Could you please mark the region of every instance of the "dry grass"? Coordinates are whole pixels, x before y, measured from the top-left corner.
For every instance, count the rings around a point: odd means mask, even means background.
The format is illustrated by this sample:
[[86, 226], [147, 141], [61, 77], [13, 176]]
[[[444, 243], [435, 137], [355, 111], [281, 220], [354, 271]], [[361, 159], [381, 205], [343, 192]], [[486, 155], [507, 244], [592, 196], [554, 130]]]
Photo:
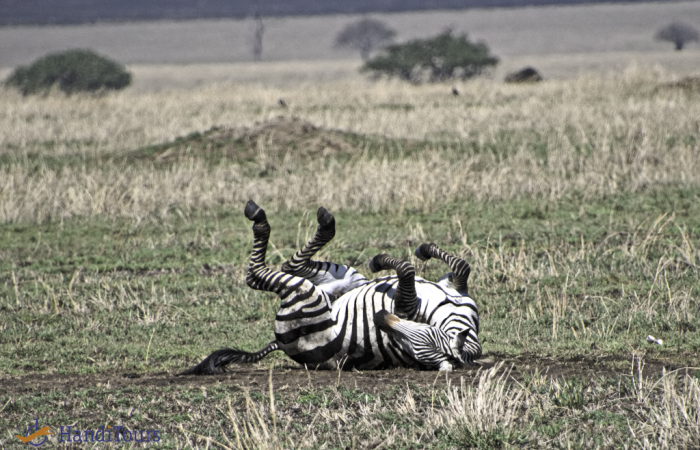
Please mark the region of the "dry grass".
[[[423, 403], [408, 386], [396, 399], [385, 401], [378, 397], [349, 404], [344, 400], [342, 389], [333, 393], [331, 399], [324, 398], [323, 403], [337, 404], [336, 408], [316, 408], [302, 420], [287, 411], [278, 411], [274, 405], [274, 389], [270, 381], [268, 401], [254, 401], [245, 390], [245, 406], [236, 410], [228, 399], [226, 411], [221, 411], [230, 420], [231, 436], [224, 435], [225, 442], [218, 442], [213, 439], [180, 429], [189, 445], [195, 446], [196, 440], [226, 448], [257, 449], [312, 448], [336, 444], [354, 448], [404, 447], [417, 444], [428, 445], [436, 440], [432, 433], [425, 433], [426, 429], [453, 435], [458, 442], [464, 432], [474, 436], [489, 436], [495, 432], [510, 431], [516, 423], [521, 424], [523, 413], [529, 400], [523, 400], [531, 395], [528, 391], [509, 382], [509, 371], [503, 371], [500, 365], [481, 373], [474, 385], [466, 384], [463, 378], [460, 387], [448, 387], [446, 392], [441, 389], [433, 389], [430, 404]], [[338, 430], [336, 437], [316, 436], [324, 433], [313, 425], [324, 423]], [[397, 419], [392, 426], [381, 419], [393, 416]], [[475, 444], [467, 439], [463, 444]], [[347, 432], [350, 426], [354, 432]]]
[[488, 434], [498, 430], [505, 431], [506, 436], [523, 416], [526, 392], [508, 384], [509, 371], [504, 371], [498, 376], [499, 370], [503, 367], [501, 363], [482, 373], [476, 386], [466, 386], [463, 379], [461, 386], [448, 389], [445, 412], [432, 418], [435, 422], [433, 428], [446, 425], [463, 427], [468, 434], [472, 436]]
[[[197, 90], [206, 85], [216, 84], [223, 85], [249, 85], [290, 90], [331, 82], [345, 82], [361, 80], [359, 72], [362, 62], [354, 59], [342, 59], [344, 60], [261, 62], [254, 63], [246, 62], [175, 65], [139, 64], [129, 65], [128, 69], [133, 75], [133, 85], [128, 90], [138, 93], [148, 93], [173, 90]], [[677, 66], [678, 61], [669, 62], [671, 68]], [[4, 77], [0, 69], [0, 78], [6, 78], [9, 74]], [[673, 53], [665, 53], [664, 56], [673, 56]], [[696, 67], [684, 71], [689, 72]]]
[[[675, 79], [664, 71], [633, 66], [620, 75], [601, 76], [591, 75], [568, 81], [551, 81], [532, 86], [509, 86], [484, 79], [460, 85], [462, 96], [453, 99], [447, 86], [416, 86], [395, 82], [341, 81], [282, 88], [221, 85], [204, 86], [190, 92], [122, 93], [99, 97], [66, 97], [59, 95], [25, 98], [9, 91], [0, 92], [0, 154], [6, 162], [0, 169], [0, 220], [4, 222], [40, 222], [76, 216], [99, 216], [145, 218], [241, 202], [253, 197], [273, 209], [302, 208], [321, 203], [335, 209], [401, 211], [405, 208], [436, 208], [442, 203], [464, 198], [505, 199], [529, 196], [556, 199], [576, 191], [586, 198], [670, 186], [698, 186], [700, 182], [696, 120], [700, 107], [692, 92], [656, 88]], [[330, 157], [309, 162], [290, 153], [283, 160], [269, 155], [264, 143], [258, 145], [258, 168], [232, 163], [212, 166], [198, 157], [157, 171], [147, 162], [129, 165], [105, 162], [105, 158], [215, 126], [242, 127], [280, 115], [300, 117], [320, 127], [359, 134], [360, 154], [343, 163]], [[283, 96], [291, 108], [280, 109], [276, 101]]]
[[[187, 447], [208, 449], [211, 444], [218, 448], [257, 449], [313, 448], [337, 445], [347, 448], [403, 448], [407, 446], [439, 446], [443, 448], [506, 448], [513, 446], [528, 448], [590, 448], [595, 446], [651, 449], [682, 448], [697, 448], [700, 417], [700, 386], [698, 379], [677, 373], [664, 373], [661, 378], [653, 380], [644, 377], [642, 360], [636, 368], [633, 360], [633, 370], [630, 375], [637, 390], [630, 393], [620, 384], [616, 387], [595, 382], [587, 386], [555, 379], [535, 373], [525, 385], [515, 382], [500, 365], [484, 372], [471, 384], [463, 381], [459, 387], [447, 387], [446, 392], [433, 390], [430, 403], [415, 397], [410, 387], [406, 387], [405, 394], [394, 400], [382, 402], [379, 398], [352, 403], [343, 400], [343, 391], [336, 392], [323, 402], [333, 404], [334, 408], [310, 408], [305, 417], [296, 417], [293, 412], [277, 410], [270, 401], [274, 397], [271, 383], [268, 400], [254, 401], [246, 391], [244, 407], [233, 408], [229, 397], [226, 409], [220, 412], [230, 421], [223, 430], [223, 442], [180, 428]], [[617, 431], [608, 436], [586, 436], [586, 417], [598, 417], [612, 410], [626, 413], [628, 436], [622, 441]], [[537, 426], [537, 419], [544, 416], [560, 417], [578, 425], [563, 428], [548, 440], [549, 430]], [[389, 426], [381, 421], [382, 417], [396, 417], [395, 426]], [[318, 428], [320, 423], [325, 423], [330, 435]], [[598, 426], [611, 426], [603, 421]], [[435, 394], [442, 395], [436, 402]]]

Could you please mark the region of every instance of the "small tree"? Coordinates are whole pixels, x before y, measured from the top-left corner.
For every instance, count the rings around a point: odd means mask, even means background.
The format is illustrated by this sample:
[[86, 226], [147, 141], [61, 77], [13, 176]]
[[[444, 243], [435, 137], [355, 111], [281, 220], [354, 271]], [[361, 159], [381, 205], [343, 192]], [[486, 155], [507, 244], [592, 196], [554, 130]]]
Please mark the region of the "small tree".
[[483, 42], [475, 43], [470, 42], [465, 34], [455, 36], [450, 29], [433, 38], [412, 40], [404, 44], [391, 45], [385, 48], [385, 54], [376, 57], [366, 62], [362, 70], [393, 76], [414, 82], [420, 82], [427, 74], [429, 81], [438, 82], [452, 78], [465, 79], [481, 74], [485, 69], [498, 63], [498, 58], [490, 55], [488, 47]]
[[675, 48], [678, 52], [684, 48], [686, 43], [700, 41], [700, 35], [697, 29], [688, 24], [680, 22], [674, 22], [658, 30], [656, 35], [656, 39], [671, 42], [675, 44]]
[[52, 54], [38, 60], [29, 66], [18, 67], [5, 82], [7, 86], [19, 88], [24, 95], [47, 91], [56, 86], [62, 91], [68, 94], [79, 92], [92, 92], [104, 90], [119, 90], [131, 84], [131, 76], [122, 65], [88, 50], [71, 50], [65, 52]]
[[259, 7], [257, 7], [254, 14], [253, 18], [254, 24], [254, 28], [252, 40], [252, 51], [253, 57], [255, 61], [262, 61], [263, 45], [263, 40], [265, 28], [260, 11]]
[[391, 42], [396, 33], [386, 24], [378, 20], [366, 18], [358, 21], [347, 26], [340, 32], [336, 38], [336, 46], [349, 48], [359, 50], [363, 61], [367, 61], [372, 51]]

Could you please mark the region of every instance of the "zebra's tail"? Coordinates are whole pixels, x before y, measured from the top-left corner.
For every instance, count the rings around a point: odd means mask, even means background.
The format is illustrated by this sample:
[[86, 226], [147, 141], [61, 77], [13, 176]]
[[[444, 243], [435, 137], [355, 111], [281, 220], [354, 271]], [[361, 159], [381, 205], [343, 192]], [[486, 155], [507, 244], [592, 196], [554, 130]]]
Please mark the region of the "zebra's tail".
[[260, 350], [256, 352], [251, 353], [236, 349], [222, 349], [215, 351], [198, 364], [182, 372], [176, 374], [175, 376], [190, 375], [205, 375], [218, 374], [224, 372], [224, 367], [232, 363], [253, 363], [259, 361], [272, 351], [280, 350], [277, 341], [272, 341]]

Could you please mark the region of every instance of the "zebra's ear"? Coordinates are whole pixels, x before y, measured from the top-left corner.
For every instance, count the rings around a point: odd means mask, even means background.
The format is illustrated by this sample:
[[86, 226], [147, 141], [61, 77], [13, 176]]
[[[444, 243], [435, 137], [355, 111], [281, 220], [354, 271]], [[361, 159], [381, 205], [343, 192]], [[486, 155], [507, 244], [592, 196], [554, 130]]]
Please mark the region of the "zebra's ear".
[[385, 310], [381, 310], [374, 315], [374, 321], [376, 326], [381, 330], [394, 338], [402, 347], [404, 351], [415, 358], [417, 356], [412, 344], [410, 337], [406, 335], [406, 327], [401, 325], [402, 320], [394, 314], [392, 314]]
[[470, 334], [471, 330], [467, 328], [465, 330], [453, 335], [450, 341], [450, 347], [458, 354], [460, 354], [462, 347], [463, 347], [468, 335]]
[[392, 326], [400, 322], [400, 319], [396, 316], [390, 313], [386, 310], [381, 310], [374, 315], [374, 321], [377, 326], [383, 331], [390, 334], [393, 330]]
[[399, 317], [385, 310], [381, 310], [374, 315], [374, 321], [376, 326], [381, 330], [391, 336], [398, 341], [405, 351], [415, 356], [414, 344], [413, 341], [424, 332], [423, 328], [430, 328], [427, 325], [419, 324], [409, 321], [403, 320]]

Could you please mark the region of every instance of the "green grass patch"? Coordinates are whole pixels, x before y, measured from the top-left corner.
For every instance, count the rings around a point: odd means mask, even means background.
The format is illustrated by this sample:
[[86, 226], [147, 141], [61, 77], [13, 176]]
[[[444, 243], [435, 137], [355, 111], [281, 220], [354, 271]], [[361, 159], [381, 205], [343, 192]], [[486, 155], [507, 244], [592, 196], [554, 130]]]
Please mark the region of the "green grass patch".
[[[434, 241], [449, 251], [463, 255], [472, 266], [470, 290], [481, 310], [481, 338], [487, 353], [574, 356], [591, 354], [591, 350], [624, 355], [632, 344], [658, 357], [680, 358], [679, 362], [694, 363], [700, 348], [696, 309], [700, 220], [699, 194], [691, 190], [668, 190], [639, 195], [626, 195], [591, 201], [576, 197], [553, 203], [542, 200], [449, 204], [436, 213], [406, 211], [401, 215], [337, 213], [338, 236], [320, 257], [354, 266], [366, 273], [365, 262], [375, 254], [385, 252], [407, 259], [419, 243]], [[277, 301], [273, 296], [246, 288], [244, 276], [252, 243], [250, 225], [237, 209], [223, 209], [160, 221], [133, 222], [80, 219], [44, 225], [0, 225], [0, 341], [7, 351], [0, 361], [0, 371], [12, 374], [55, 370], [88, 373], [120, 367], [171, 370], [230, 342], [251, 350], [270, 340]], [[284, 211], [270, 216], [273, 230], [269, 264], [276, 265], [288, 257], [312, 234], [316, 224], [304, 212]], [[447, 271], [438, 263], [416, 264], [420, 275], [435, 280]], [[665, 341], [662, 347], [645, 345], [648, 333]]]

